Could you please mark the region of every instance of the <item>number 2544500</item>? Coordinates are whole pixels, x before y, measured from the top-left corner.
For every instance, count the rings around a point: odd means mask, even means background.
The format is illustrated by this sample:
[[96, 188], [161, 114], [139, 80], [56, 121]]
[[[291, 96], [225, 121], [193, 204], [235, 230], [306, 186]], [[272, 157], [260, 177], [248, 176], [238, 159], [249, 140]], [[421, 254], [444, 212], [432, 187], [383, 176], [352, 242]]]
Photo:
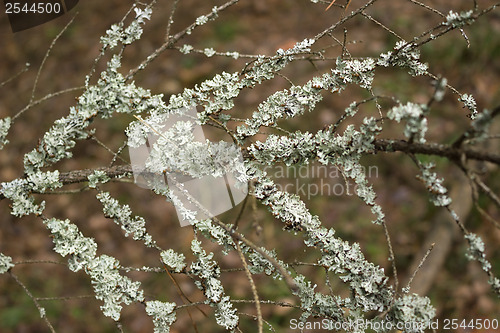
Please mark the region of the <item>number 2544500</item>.
[[472, 319], [468, 320], [464, 319], [463, 320], [455, 319], [443, 319], [443, 323], [442, 330], [457, 330], [458, 328], [479, 330], [483, 329], [487, 330], [491, 329], [495, 330], [499, 328], [499, 323], [497, 319]]
[[6, 2], [5, 5], [7, 14], [54, 14], [61, 13], [62, 10], [61, 5], [59, 2], [52, 3], [48, 2], [42, 2], [30, 4], [18, 2]]

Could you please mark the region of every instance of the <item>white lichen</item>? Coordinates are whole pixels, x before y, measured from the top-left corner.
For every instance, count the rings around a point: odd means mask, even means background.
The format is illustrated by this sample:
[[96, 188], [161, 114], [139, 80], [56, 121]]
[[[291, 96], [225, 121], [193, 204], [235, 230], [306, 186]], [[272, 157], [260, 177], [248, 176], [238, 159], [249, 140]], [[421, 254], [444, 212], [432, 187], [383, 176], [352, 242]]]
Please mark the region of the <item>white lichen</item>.
[[405, 122], [404, 135], [408, 138], [412, 138], [416, 140], [416, 142], [422, 143], [426, 143], [425, 134], [428, 128], [427, 125], [427, 120], [425, 117], [428, 108], [424, 105], [409, 102], [406, 104], [400, 104], [392, 108], [387, 114], [390, 120], [394, 120], [399, 123], [399, 122], [404, 121]]
[[478, 114], [477, 108], [477, 104], [473, 96], [468, 94], [464, 94], [460, 96], [459, 101], [461, 101], [464, 105], [471, 113], [471, 118], [474, 119]]
[[171, 325], [175, 322], [176, 318], [175, 308], [176, 304], [175, 303], [156, 301], [147, 301], [146, 304], [146, 312], [149, 316], [153, 317], [154, 331], [156, 333], [166, 333], [170, 332]]
[[10, 270], [11, 268], [15, 266], [12, 262], [12, 258], [9, 256], [7, 256], [2, 253], [0, 253], [0, 274], [3, 274]]
[[471, 10], [464, 12], [457, 13], [450, 10], [447, 16], [446, 17], [446, 22], [443, 23], [448, 26], [452, 26], [454, 28], [459, 28], [472, 23], [475, 20], [473, 16], [473, 10]]
[[426, 184], [427, 189], [431, 196], [430, 198], [435, 206], [447, 206], [451, 204], [452, 200], [448, 195], [448, 190], [442, 185], [443, 179], [438, 177], [436, 173], [430, 171], [436, 166], [433, 163], [423, 164], [421, 170], [421, 176], [416, 177], [420, 179]]
[[0, 119], [0, 149], [4, 149], [2, 148], [9, 143], [9, 142], [6, 138], [7, 135], [11, 125], [11, 118], [9, 117], [5, 117], [7, 118]]
[[429, 326], [436, 314], [436, 311], [432, 305], [428, 297], [422, 297], [415, 294], [410, 295], [404, 295], [396, 299], [388, 315], [393, 324], [403, 328], [405, 332], [412, 333], [423, 333]]
[[181, 253], [177, 253], [173, 250], [171, 249], [167, 249], [169, 250], [163, 251], [160, 254], [162, 262], [167, 266], [171, 268], [176, 272], [178, 273], [182, 271], [186, 266], [185, 260], [185, 256]]

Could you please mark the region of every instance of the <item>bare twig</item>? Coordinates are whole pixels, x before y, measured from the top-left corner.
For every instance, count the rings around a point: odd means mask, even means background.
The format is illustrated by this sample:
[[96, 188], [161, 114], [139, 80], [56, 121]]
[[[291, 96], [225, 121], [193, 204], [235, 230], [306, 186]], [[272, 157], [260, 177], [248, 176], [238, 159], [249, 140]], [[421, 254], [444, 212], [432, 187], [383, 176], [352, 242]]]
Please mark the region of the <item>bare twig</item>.
[[26, 63], [23, 69], [19, 71], [19, 72], [15, 74], [11, 77], [0, 83], [0, 87], [2, 87], [6, 84], [10, 82], [18, 77], [22, 74], [26, 72], [28, 69], [30, 65], [29, 63]]
[[83, 86], [77, 86], [79, 87], [74, 87], [48, 94], [41, 98], [35, 101], [32, 101], [26, 106], [15, 114], [12, 118], [14, 120], [17, 118], [26, 111], [35, 106], [49, 99], [60, 95], [66, 93], [75, 91], [82, 90], [86, 87]]
[[[130, 70], [126, 77], [126, 80], [130, 80], [139, 70], [143, 69], [150, 63], [166, 50], [173, 47], [175, 43], [190, 33], [197, 25], [195, 21], [193, 23], [181, 31], [170, 38], [147, 57], [140, 65], [135, 68]], [[216, 11], [212, 11], [205, 16], [210, 19], [216, 15], [216, 14], [237, 3], [240, 0], [231, 0], [218, 7]]]
[[253, 279], [252, 275], [249, 270], [248, 265], [239, 245], [238, 242], [235, 242], [235, 247], [238, 254], [242, 262], [243, 267], [246, 275], [249, 281], [254, 299], [256, 308], [258, 324], [258, 333], [262, 333], [263, 325], [263, 320], [258, 293]]
[[174, 0], [172, 7], [167, 24], [166, 32], [165, 37], [165, 41], [168, 41], [170, 37], [170, 33], [171, 27], [174, 21], [173, 18], [175, 14], [179, 1], [180, 0]]
[[32, 294], [25, 284], [21, 282], [17, 276], [13, 273], [10, 271], [8, 271], [9, 275], [15, 280], [18, 285], [20, 285], [25, 292], [33, 302], [38, 310], [42, 318], [52, 333], [56, 333], [52, 325], [46, 316], [45, 311], [45, 309], [41, 306], [40, 305], [37, 300]]
[[[172, 281], [173, 282], [178, 293], [181, 299], [185, 299], [188, 303], [193, 303], [185, 294], [175, 279], [169, 271], [165, 265], [164, 266], [165, 270], [169, 277]], [[186, 308], [194, 329], [196, 333], [198, 333], [197, 325], [196, 324], [189, 309], [190, 308]], [[195, 306], [195, 308], [199, 310], [206, 318], [208, 316], [207, 315], [199, 306]]]
[[408, 292], [410, 289], [411, 284], [417, 273], [423, 265], [429, 255], [433, 249], [435, 245], [435, 243], [432, 243], [417, 267], [413, 272], [413, 273], [408, 282], [406, 288]]
[[36, 89], [41, 72], [46, 61], [52, 49], [57, 41], [72, 23], [78, 14], [77, 12], [73, 17], [66, 25], [58, 34], [53, 40], [46, 53], [38, 70], [32, 90], [31, 97], [29, 103], [30, 104], [33, 102]]

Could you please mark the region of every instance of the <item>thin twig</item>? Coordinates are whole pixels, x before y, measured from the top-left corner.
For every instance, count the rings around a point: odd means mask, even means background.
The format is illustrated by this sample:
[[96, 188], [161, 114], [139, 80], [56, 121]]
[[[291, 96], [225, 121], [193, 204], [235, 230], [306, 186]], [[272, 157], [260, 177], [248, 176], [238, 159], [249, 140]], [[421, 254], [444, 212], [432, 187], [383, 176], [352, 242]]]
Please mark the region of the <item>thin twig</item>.
[[472, 179], [481, 189], [496, 205], [496, 206], [500, 208], [500, 198], [483, 182], [480, 178], [475, 175], [473, 175]]
[[179, 0], [174, 0], [167, 24], [166, 32], [165, 37], [165, 41], [168, 41], [170, 37], [170, 33], [171, 27], [174, 21], [173, 18], [175, 14]]
[[102, 147], [113, 155], [113, 158], [110, 164], [111, 167], [118, 157], [122, 162], [127, 163], [129, 162], [125, 160], [125, 159], [119, 156], [118, 156], [122, 149], [126, 146], [126, 142], [120, 147], [117, 153], [116, 153], [111, 149], [107, 146], [94, 135], [91, 135], [90, 138], [96, 142]]
[[394, 31], [379, 21], [374, 18], [370, 15], [365, 13], [366, 12], [361, 12], [360, 14], [380, 27], [388, 32], [393, 35], [400, 40], [404, 40], [404, 38], [403, 38]]
[[500, 222], [495, 219], [487, 212], [481, 207], [480, 207], [478, 202], [476, 201], [475, 200], [474, 204], [479, 213], [489, 221], [498, 229], [500, 229]]
[[248, 194], [243, 201], [242, 205], [238, 214], [233, 224], [233, 229], [237, 230], [238, 226], [240, 220], [243, 215], [244, 210], [246, 206], [246, 204], [248, 200]]
[[411, 290], [410, 289], [411, 284], [417, 273], [423, 265], [429, 255], [432, 251], [435, 245], [435, 243], [432, 243], [431, 245], [420, 262], [417, 268], [413, 273], [408, 282], [406, 288], [407, 291]]
[[[245, 54], [237, 52], [237, 58], [245, 58], [257, 60], [256, 59], [262, 58], [262, 55], [254, 54]], [[211, 57], [216, 56], [225, 57], [234, 59], [234, 53], [229, 51], [227, 52], [216, 51]], [[204, 50], [194, 48], [190, 50], [190, 53], [195, 53], [204, 55], [206, 54]], [[183, 48], [179, 46], [173, 46], [170, 48], [175, 49], [180, 51]], [[270, 56], [266, 56], [263, 58], [270, 58]]]
[[[170, 38], [159, 47], [153, 52], [135, 68], [130, 70], [125, 79], [130, 80], [138, 71], [143, 69], [150, 63], [166, 50], [173, 47], [174, 44], [181, 39], [192, 32], [192, 30], [198, 26], [195, 21], [193, 23], [181, 31]], [[220, 6], [215, 10], [205, 15], [209, 19], [213, 18], [216, 14], [237, 3], [240, 0], [231, 0]]]
[[0, 87], [1, 87], [15, 79], [28, 70], [30, 65], [29, 63], [26, 63], [24, 68], [17, 73], [11, 77], [0, 83]]
[[[244, 315], [258, 320], [258, 317], [251, 314], [239, 312], [236, 314], [240, 315]], [[264, 319], [261, 320], [265, 323], [266, 323], [269, 328], [270, 331], [275, 332], [277, 332], [276, 331], [272, 325], [267, 321]], [[259, 301], [258, 305], [259, 303], [259, 307], [260, 306], [260, 302]]]
[[364, 11], [367, 8], [374, 4], [374, 3], [379, 0], [370, 0], [364, 5], [356, 10], [352, 12], [347, 16], [344, 17], [340, 20], [324, 30], [320, 33], [315, 36], [313, 40], [317, 41], [322, 38], [329, 33], [333, 31], [338, 27], [340, 26], [353, 17]]
[[114, 153], [114, 155], [112, 159], [109, 164], [109, 167], [112, 167], [118, 158], [123, 161], [125, 160], [123, 158], [119, 156], [125, 147], [127, 147], [127, 141], [125, 141], [118, 149], [116, 153]]
[[33, 302], [38, 310], [40, 314], [40, 315], [52, 333], [56, 333], [52, 325], [46, 316], [45, 311], [45, 309], [41, 306], [40, 305], [37, 300], [26, 286], [24, 283], [22, 283], [16, 275], [10, 271], [8, 271], [9, 275], [15, 280], [17, 284], [21, 286], [25, 292]]
[[79, 295], [75, 296], [69, 296], [49, 297], [37, 297], [36, 300], [39, 301], [69, 301], [77, 299], [84, 299], [93, 298], [96, 296], [92, 295]]
[[254, 299], [256, 308], [258, 324], [258, 333], [262, 333], [263, 325], [263, 320], [258, 293], [252, 276], [248, 267], [245, 257], [242, 252], [240, 246], [236, 240], [235, 242], [235, 248], [242, 262], [243, 267], [246, 275], [249, 281]]
[[46, 53], [38, 70], [32, 90], [31, 97], [29, 101], [29, 105], [33, 102], [36, 89], [41, 72], [46, 61], [52, 49], [57, 41], [72, 23], [78, 14], [78, 11], [61, 31], [58, 34], [53, 40]]
[[12, 118], [13, 121], [26, 111], [35, 106], [43, 102], [44, 101], [62, 94], [79, 90], [82, 90], [86, 87], [82, 86], [77, 86], [79, 87], [74, 87], [48, 94], [41, 98], [35, 101], [30, 102], [29, 104], [15, 114]]
[[[165, 270], [169, 277], [173, 282], [179, 295], [182, 301], [184, 299], [189, 303], [193, 303], [185, 294], [175, 279], [169, 271], [165, 265], [164, 266]], [[194, 329], [196, 333], [198, 333], [198, 331], [196, 323], [193, 318], [189, 308], [186, 308]], [[206, 318], [208, 316], [207, 315], [199, 306], [195, 306], [195, 308], [199, 310]]]
[[12, 264], [16, 265], [27, 264], [54, 264], [67, 266], [68, 264], [64, 262], [55, 261], [51, 260], [24, 260], [22, 261], [15, 262]]
[[[394, 280], [394, 290], [398, 290], [399, 284], [398, 274], [397, 271], [395, 254], [394, 253], [391, 240], [387, 226], [387, 223], [384, 221], [382, 221], [382, 225], [384, 230], [385, 237], [388, 245], [389, 255], [389, 260], [391, 263], [393, 271]], [[395, 293], [389, 307], [389, 309], [392, 305], [395, 299]]]

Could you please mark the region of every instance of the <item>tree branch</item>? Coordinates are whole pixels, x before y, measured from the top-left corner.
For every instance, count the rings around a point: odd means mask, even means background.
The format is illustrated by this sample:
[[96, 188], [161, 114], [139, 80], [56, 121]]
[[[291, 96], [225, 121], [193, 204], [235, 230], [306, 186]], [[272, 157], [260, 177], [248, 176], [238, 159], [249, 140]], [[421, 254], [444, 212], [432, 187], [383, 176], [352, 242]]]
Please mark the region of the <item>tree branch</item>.
[[[495, 164], [500, 165], [500, 155], [477, 150], [466, 147], [455, 147], [452, 145], [447, 145], [431, 143], [430, 144], [412, 143], [403, 140], [381, 139], [377, 139], [373, 142], [376, 152], [393, 152], [398, 151], [406, 153], [430, 155], [444, 157], [450, 160], [458, 160], [463, 154], [468, 159], [490, 162]], [[97, 171], [104, 171], [108, 177], [115, 178], [127, 174], [132, 175], [132, 165], [119, 165], [112, 167], [104, 167], [93, 169], [88, 169], [76, 170], [60, 174], [59, 179], [63, 185], [85, 182], [88, 181], [88, 176]], [[0, 200], [5, 199], [4, 194], [0, 194]], [[0, 186], [0, 193], [2, 189], [2, 186]]]
[[463, 154], [468, 159], [491, 162], [500, 166], [500, 155], [476, 150], [474, 149], [465, 147], [461, 148], [457, 148], [450, 145], [434, 144], [409, 143], [408, 141], [401, 140], [375, 139], [373, 143], [376, 151], [390, 152], [399, 151], [407, 153], [430, 155], [445, 157], [451, 160], [459, 159]]

